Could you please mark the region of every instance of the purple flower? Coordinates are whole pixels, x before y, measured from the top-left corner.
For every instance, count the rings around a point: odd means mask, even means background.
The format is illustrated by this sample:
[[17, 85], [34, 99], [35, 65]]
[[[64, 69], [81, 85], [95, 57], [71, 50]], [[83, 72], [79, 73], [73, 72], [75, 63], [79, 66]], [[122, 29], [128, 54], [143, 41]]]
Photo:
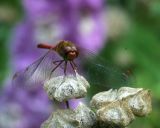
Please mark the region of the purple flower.
[[24, 68], [30, 64], [39, 56], [39, 52], [36, 48], [34, 41], [33, 32], [33, 25], [32, 23], [28, 21], [24, 21], [24, 23], [19, 24], [14, 31], [15, 34], [14, 35], [11, 42], [12, 61], [11, 61], [13, 66], [16, 71]]
[[103, 4], [103, 0], [94, 0], [96, 1], [86, 0], [87, 1], [79, 0], [78, 1], [72, 0], [63, 1], [55, 0], [41, 0], [37, 2], [36, 0], [24, 0], [23, 3], [27, 13], [28, 19], [30, 19], [35, 26], [34, 31], [36, 39], [36, 41], [41, 42], [57, 43], [57, 41], [64, 39], [72, 41], [79, 44], [83, 47], [93, 51], [97, 52], [103, 47], [106, 37], [105, 22], [103, 13], [104, 11]]
[[[25, 10], [26, 16], [24, 20], [15, 27], [11, 42], [11, 63], [13, 71], [18, 71], [24, 68], [40, 57], [45, 51], [37, 49], [36, 46], [37, 43], [50, 43], [54, 44], [58, 41], [63, 39], [72, 41], [87, 49], [97, 52], [103, 47], [106, 36], [103, 17], [103, 0], [85, 0], [87, 1], [79, 0], [69, 0], [65, 1], [57, 0], [23, 0], [23, 5]], [[19, 82], [19, 86], [12, 88], [12, 86], [5, 86], [2, 95], [0, 99], [0, 127], [7, 128], [13, 128], [11, 127], [20, 128], [39, 128], [41, 123], [48, 117], [52, 110], [51, 105], [46, 94], [40, 85], [32, 90], [28, 90], [19, 87], [24, 84]], [[81, 100], [71, 100], [69, 101], [71, 108], [75, 108]]]
[[31, 90], [24, 90], [24, 88], [19, 88], [18, 86], [14, 87], [9, 85], [10, 86], [6, 86], [5, 90], [4, 90], [0, 99], [0, 127], [5, 128], [39, 128], [41, 123], [48, 118], [49, 114], [50, 114], [52, 109], [47, 97], [45, 93], [42, 88], [43, 87], [39, 87], [35, 89]]

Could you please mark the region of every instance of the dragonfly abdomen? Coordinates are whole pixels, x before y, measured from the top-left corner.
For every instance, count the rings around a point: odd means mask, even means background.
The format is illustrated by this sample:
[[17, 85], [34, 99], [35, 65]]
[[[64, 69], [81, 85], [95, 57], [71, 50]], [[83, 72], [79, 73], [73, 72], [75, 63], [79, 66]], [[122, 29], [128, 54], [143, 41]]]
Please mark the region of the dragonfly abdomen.
[[50, 45], [44, 44], [38, 44], [37, 46], [38, 48], [49, 49], [55, 49], [55, 47]]

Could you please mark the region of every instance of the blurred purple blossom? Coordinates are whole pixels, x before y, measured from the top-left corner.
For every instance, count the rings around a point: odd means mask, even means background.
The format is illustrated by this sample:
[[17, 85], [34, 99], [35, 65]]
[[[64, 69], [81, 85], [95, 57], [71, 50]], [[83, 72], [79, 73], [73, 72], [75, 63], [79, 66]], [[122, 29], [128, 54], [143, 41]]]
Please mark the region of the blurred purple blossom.
[[34, 28], [32, 32], [35, 34], [35, 40], [39, 42], [57, 43], [57, 41], [64, 39], [72, 41], [81, 45], [81, 46], [91, 50], [95, 52], [97, 52], [103, 47], [106, 37], [106, 33], [105, 22], [103, 12], [104, 14], [103, 0], [95, 0], [93, 1], [89, 0], [83, 1], [85, 0], [77, 0], [79, 1], [71, 0], [66, 1], [52, 0], [41, 0], [37, 2], [36, 0], [23, 0], [23, 4], [27, 13], [28, 19], [31, 20], [34, 25]]
[[[103, 47], [106, 37], [106, 33], [104, 25], [103, 14], [103, 0], [69, 0], [65, 1], [55, 0], [23, 0], [23, 5], [25, 10], [26, 16], [21, 23], [16, 26], [12, 37], [11, 44], [11, 64], [14, 72], [20, 70], [24, 68], [30, 64], [42, 55], [44, 51], [36, 48], [36, 43], [58, 43], [56, 42], [63, 39], [72, 41], [86, 48], [97, 52]], [[7, 128], [13, 128], [11, 127], [20, 128], [39, 128], [41, 123], [48, 117], [51, 112], [51, 104], [48, 99], [46, 94], [43, 90], [41, 86], [38, 87], [33, 90], [25, 90], [22, 88], [13, 88], [10, 86], [5, 86], [4, 91], [0, 99], [0, 117], [0, 127]], [[72, 108], [76, 107], [80, 100], [71, 100], [70, 104]]]
[[0, 110], [0, 127], [3, 128], [39, 128], [41, 123], [46, 119], [47, 119], [52, 109], [49, 105], [50, 104], [47, 97], [45, 93], [42, 89], [41, 87], [37, 88], [34, 90], [25, 90], [22, 88], [12, 88], [11, 86], [7, 86], [0, 99], [0, 105], [1, 103]]

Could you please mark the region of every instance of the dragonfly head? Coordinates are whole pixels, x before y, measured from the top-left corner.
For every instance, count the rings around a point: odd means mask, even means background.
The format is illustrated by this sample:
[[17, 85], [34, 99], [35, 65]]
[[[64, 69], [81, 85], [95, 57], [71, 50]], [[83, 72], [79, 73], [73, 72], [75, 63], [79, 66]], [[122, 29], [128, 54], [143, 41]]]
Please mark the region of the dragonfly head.
[[71, 61], [78, 57], [78, 51], [75, 46], [69, 46], [65, 47], [65, 53], [66, 59]]
[[79, 52], [78, 51], [76, 47], [73, 43], [69, 41], [63, 41], [65, 40], [61, 41], [60, 41], [58, 45], [56, 46], [56, 50], [59, 54], [61, 56], [66, 60], [72, 61], [73, 60], [78, 57]]

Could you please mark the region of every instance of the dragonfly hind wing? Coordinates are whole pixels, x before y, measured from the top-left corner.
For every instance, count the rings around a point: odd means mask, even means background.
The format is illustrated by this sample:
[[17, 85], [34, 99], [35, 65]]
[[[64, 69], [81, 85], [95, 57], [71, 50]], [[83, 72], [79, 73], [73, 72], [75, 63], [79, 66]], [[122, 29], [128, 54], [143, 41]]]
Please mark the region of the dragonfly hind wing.
[[82, 70], [82, 75], [84, 75], [87, 79], [91, 85], [92, 88], [94, 88], [94, 90], [101, 91], [107, 90], [111, 88], [116, 88], [122, 86], [131, 86], [136, 83], [134, 81], [134, 80], [132, 76], [131, 77], [127, 74], [119, 67], [112, 63], [107, 61], [106, 59], [101, 57], [101, 56], [94, 53], [90, 51], [83, 48], [80, 48], [79, 57], [79, 59], [77, 59], [73, 62], [75, 62], [77, 66], [77, 68]]

